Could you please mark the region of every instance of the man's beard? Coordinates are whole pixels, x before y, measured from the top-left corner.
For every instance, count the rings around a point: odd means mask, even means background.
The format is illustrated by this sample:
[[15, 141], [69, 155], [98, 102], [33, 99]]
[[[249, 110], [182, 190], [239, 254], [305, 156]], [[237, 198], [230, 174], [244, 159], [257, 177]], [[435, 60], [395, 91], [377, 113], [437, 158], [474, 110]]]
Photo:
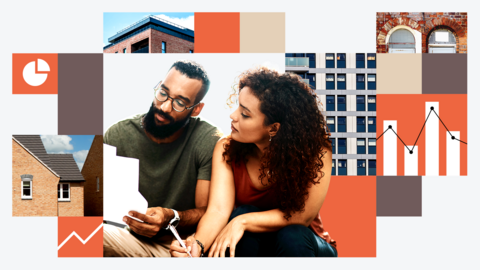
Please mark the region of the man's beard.
[[[144, 120], [144, 126], [146, 131], [154, 137], [158, 139], [164, 139], [169, 137], [186, 125], [189, 121], [192, 112], [189, 112], [187, 116], [183, 119], [175, 121], [171, 116], [156, 108], [152, 102], [149, 112], [145, 115]], [[167, 124], [161, 125], [157, 125], [155, 121], [155, 114], [157, 114], [164, 118], [170, 122]]]

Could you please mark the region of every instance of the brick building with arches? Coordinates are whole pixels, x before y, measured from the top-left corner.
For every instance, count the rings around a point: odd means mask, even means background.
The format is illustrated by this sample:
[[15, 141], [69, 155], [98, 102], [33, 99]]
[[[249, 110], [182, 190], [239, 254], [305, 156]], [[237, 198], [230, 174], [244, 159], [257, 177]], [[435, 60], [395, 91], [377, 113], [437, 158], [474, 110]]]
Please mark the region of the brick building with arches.
[[467, 12], [378, 12], [376, 16], [376, 39], [377, 53], [467, 53]]

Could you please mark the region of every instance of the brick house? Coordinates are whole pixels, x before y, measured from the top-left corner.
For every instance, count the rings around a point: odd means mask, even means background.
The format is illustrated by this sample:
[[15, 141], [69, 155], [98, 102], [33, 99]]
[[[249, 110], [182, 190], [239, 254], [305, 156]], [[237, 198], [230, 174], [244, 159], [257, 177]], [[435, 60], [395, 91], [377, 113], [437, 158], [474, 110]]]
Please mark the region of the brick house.
[[84, 207], [84, 216], [103, 216], [103, 135], [95, 135], [94, 139], [91, 146], [81, 172], [86, 181], [84, 187], [85, 194]]
[[155, 16], [150, 15], [133, 24], [126, 27], [118, 32], [113, 36], [108, 39], [109, 44], [103, 48], [103, 53], [193, 53], [194, 47], [194, 31], [184, 27]]
[[467, 53], [467, 12], [378, 12], [376, 16], [376, 35], [377, 53]]
[[84, 212], [84, 179], [80, 172], [72, 154], [48, 154], [45, 149], [41, 139], [39, 135], [14, 135], [12, 138], [12, 216], [83, 216]]

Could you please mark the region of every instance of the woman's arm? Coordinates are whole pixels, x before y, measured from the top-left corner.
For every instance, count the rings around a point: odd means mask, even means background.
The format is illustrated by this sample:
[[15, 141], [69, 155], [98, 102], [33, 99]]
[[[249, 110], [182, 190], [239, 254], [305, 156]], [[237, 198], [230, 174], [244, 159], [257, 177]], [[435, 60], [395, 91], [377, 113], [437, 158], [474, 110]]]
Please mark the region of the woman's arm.
[[[249, 213], [238, 216], [229, 222], [216, 239], [210, 251], [209, 256], [217, 257], [218, 256], [223, 256], [228, 245], [230, 248], [230, 255], [234, 257], [235, 245], [239, 242], [238, 235], [243, 235], [244, 231], [259, 233], [276, 231], [289, 225], [297, 224], [309, 226], [319, 212], [326, 196], [331, 176], [332, 156], [331, 152], [327, 151], [323, 157], [323, 162], [324, 166], [321, 170], [324, 174], [319, 184], [312, 185], [308, 190], [308, 197], [305, 202], [305, 211], [293, 213], [289, 220], [284, 219], [284, 213], [278, 209], [269, 210], [269, 211]], [[317, 180], [322, 176], [319, 172]]]

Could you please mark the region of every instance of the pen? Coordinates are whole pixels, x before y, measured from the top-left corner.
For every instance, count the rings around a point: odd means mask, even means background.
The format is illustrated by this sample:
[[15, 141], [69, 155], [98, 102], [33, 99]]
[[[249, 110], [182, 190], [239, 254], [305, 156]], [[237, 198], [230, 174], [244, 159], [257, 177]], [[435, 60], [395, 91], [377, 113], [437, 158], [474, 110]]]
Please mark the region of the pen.
[[[171, 231], [180, 244], [183, 248], [187, 249], [187, 248], [185, 244], [180, 237], [174, 226], [169, 226], [170, 231]], [[187, 250], [187, 254], [188, 254], [191, 259], [192, 257], [192, 256], [188, 250]]]

